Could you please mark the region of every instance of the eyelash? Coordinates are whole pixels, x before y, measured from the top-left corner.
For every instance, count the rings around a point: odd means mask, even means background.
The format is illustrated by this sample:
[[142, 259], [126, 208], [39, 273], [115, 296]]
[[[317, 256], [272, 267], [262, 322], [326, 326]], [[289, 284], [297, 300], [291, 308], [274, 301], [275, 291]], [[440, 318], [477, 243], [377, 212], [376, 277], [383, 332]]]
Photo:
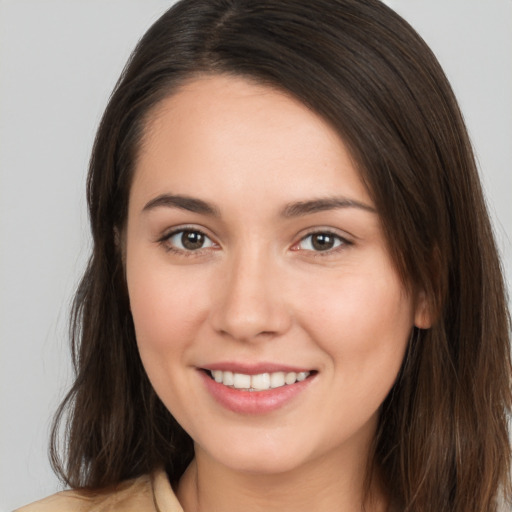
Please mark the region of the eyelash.
[[[216, 245], [209, 236], [205, 234], [202, 230], [192, 227], [182, 226], [164, 234], [161, 238], [156, 241], [163, 246], [166, 251], [169, 252], [188, 257], [200, 256], [207, 250], [214, 245]], [[194, 250], [176, 247], [175, 245], [170, 243], [170, 241], [174, 236], [179, 235], [183, 236], [186, 233], [198, 234], [210, 241], [212, 245]]]
[[[200, 256], [206, 251], [217, 244], [207, 235], [202, 230], [192, 227], [185, 226], [172, 230], [157, 240], [158, 243], [163, 246], [166, 251], [188, 257]], [[300, 245], [309, 238], [320, 235], [325, 235], [334, 239], [335, 246], [325, 250], [320, 250], [306, 249], [305, 251], [311, 253], [316, 257], [325, 257], [336, 253], [354, 244], [351, 241], [330, 230], [326, 229], [313, 231], [301, 237], [299, 241], [292, 245], [291, 251], [300, 251]], [[200, 235], [210, 241], [211, 245], [207, 247], [201, 247], [195, 250], [177, 247], [169, 242], [174, 236], [179, 235], [183, 236], [186, 232]]]
[[[301, 249], [297, 247], [308, 239], [318, 235], [322, 235], [330, 237], [334, 239], [334, 243], [338, 244], [331, 248], [324, 250], [320, 250], [306, 249], [307, 251], [312, 253], [315, 257], [325, 257], [330, 256], [339, 252], [354, 244], [350, 240], [334, 232], [327, 229], [323, 230], [320, 229], [309, 233], [305, 235], [296, 243], [292, 246], [292, 250], [298, 251]], [[312, 245], [313, 241], [309, 243]]]

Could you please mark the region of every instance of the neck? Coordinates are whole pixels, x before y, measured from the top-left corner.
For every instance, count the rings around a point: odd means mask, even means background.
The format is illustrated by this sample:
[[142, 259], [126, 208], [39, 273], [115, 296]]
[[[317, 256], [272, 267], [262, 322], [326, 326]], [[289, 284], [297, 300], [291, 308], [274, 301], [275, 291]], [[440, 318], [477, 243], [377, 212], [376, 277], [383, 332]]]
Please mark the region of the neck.
[[222, 465], [196, 446], [196, 456], [181, 479], [177, 492], [178, 498], [185, 512], [238, 512], [242, 509], [246, 512], [323, 512], [335, 510], [357, 512], [364, 510], [368, 512], [382, 512], [386, 510], [384, 495], [380, 490], [375, 477], [371, 489], [366, 489], [367, 460], [351, 459], [350, 454], [335, 454], [328, 460], [312, 460], [300, 467], [283, 473], [261, 474], [237, 471]]

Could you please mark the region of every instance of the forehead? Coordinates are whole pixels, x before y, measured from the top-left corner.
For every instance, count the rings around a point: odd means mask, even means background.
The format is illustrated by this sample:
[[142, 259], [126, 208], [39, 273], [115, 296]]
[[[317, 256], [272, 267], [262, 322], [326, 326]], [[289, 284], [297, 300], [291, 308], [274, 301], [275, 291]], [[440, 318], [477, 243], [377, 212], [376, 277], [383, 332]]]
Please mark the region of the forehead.
[[270, 200], [284, 194], [287, 201], [302, 199], [306, 192], [324, 197], [341, 193], [366, 201], [370, 200], [351, 156], [339, 136], [329, 124], [299, 101], [283, 91], [242, 78], [226, 75], [214, 75], [194, 79], [160, 102], [148, 116], [134, 176], [132, 192], [142, 190], [145, 196], [166, 192], [201, 195], [222, 192], [234, 197], [250, 190]]

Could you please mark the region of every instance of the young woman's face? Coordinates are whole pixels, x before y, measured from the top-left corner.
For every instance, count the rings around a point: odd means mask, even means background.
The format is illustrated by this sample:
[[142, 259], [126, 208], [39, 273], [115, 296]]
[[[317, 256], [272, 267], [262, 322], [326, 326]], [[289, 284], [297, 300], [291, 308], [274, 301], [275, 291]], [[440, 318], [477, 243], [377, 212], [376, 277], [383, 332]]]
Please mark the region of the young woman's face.
[[301, 103], [276, 90], [235, 77], [215, 76], [195, 80], [161, 103], [151, 116], [138, 160], [130, 196], [126, 237], [126, 273], [131, 307], [141, 359], [157, 394], [196, 443], [196, 454], [234, 470], [266, 473], [288, 471], [313, 461], [362, 460], [374, 435], [379, 407], [397, 376], [414, 322], [418, 320], [413, 298], [405, 291], [389, 257], [379, 218], [343, 143], [333, 129]]

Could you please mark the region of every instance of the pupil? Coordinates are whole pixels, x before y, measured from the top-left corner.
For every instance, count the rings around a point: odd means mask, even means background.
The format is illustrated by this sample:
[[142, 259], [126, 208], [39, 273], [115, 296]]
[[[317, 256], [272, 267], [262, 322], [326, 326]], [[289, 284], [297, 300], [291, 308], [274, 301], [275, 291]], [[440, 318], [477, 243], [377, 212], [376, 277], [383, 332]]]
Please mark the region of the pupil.
[[198, 232], [192, 231], [185, 231], [182, 236], [182, 241], [183, 247], [189, 250], [194, 250], [199, 249], [203, 246], [204, 242], [204, 235]]
[[312, 239], [312, 244], [315, 249], [319, 251], [323, 251], [328, 250], [332, 248], [334, 244], [334, 236], [327, 234], [315, 234]]

